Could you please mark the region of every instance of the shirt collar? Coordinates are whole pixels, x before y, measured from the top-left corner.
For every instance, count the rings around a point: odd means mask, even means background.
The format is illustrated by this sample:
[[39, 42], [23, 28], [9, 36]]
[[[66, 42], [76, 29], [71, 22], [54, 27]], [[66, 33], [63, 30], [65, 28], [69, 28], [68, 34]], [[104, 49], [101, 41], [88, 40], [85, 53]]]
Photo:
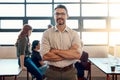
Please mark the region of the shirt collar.
[[[63, 32], [69, 32], [69, 29], [67, 25]], [[54, 30], [54, 31], [58, 32], [58, 29], [55, 25]]]

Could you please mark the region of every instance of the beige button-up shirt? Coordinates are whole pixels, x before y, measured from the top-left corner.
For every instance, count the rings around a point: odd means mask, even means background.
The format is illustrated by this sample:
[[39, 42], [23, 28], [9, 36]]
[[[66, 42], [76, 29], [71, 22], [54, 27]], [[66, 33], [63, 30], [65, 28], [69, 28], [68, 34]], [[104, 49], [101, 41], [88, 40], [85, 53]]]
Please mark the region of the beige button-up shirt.
[[[79, 45], [79, 49], [78, 49], [80, 53], [81, 51], [81, 41], [79, 36], [77, 32], [67, 27], [65, 29], [63, 32], [60, 32], [56, 27], [52, 27], [54, 28], [51, 28], [45, 31], [43, 34], [41, 46], [41, 50], [40, 51], [42, 55], [44, 55], [48, 52], [50, 52], [48, 51], [52, 48], [64, 50], [68, 50], [73, 44], [75, 44]], [[73, 59], [75, 60], [64, 60], [55, 62], [49, 61], [48, 64], [59, 67], [64, 67], [69, 65], [75, 62], [77, 60]]]

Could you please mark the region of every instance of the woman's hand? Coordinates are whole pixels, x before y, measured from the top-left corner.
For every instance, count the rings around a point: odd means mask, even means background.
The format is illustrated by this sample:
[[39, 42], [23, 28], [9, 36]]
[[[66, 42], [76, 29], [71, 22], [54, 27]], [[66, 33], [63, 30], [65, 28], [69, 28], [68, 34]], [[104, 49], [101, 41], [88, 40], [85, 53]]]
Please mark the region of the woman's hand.
[[27, 71], [27, 69], [24, 65], [22, 68], [22, 71]]

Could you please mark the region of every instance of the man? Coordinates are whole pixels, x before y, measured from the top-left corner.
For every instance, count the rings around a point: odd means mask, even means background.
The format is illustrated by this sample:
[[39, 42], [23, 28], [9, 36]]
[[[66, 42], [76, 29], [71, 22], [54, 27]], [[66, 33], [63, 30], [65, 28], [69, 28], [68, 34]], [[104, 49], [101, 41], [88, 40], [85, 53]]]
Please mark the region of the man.
[[[54, 13], [54, 17], [56, 25], [56, 26], [49, 29], [44, 32], [43, 34], [41, 48], [41, 54], [43, 55], [43, 59], [48, 61], [49, 68], [47, 69], [46, 74], [47, 80], [77, 80], [77, 71], [74, 66], [73, 66], [76, 60], [80, 58], [81, 50], [81, 43], [80, 38], [76, 31], [75, 31], [71, 29], [66, 25], [66, 21], [68, 17], [68, 12], [65, 6], [63, 5], [58, 5], [55, 9]], [[79, 47], [74, 49], [69, 49], [73, 46], [71, 45], [76, 45]]]

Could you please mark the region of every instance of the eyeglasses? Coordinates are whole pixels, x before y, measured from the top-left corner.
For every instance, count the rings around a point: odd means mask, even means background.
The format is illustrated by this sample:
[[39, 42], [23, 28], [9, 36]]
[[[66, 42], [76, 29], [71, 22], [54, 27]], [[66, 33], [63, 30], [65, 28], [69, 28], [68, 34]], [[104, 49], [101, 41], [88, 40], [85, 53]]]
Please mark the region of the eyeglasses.
[[58, 15], [64, 16], [67, 14], [65, 13], [56, 13], [53, 15], [60, 16]]

